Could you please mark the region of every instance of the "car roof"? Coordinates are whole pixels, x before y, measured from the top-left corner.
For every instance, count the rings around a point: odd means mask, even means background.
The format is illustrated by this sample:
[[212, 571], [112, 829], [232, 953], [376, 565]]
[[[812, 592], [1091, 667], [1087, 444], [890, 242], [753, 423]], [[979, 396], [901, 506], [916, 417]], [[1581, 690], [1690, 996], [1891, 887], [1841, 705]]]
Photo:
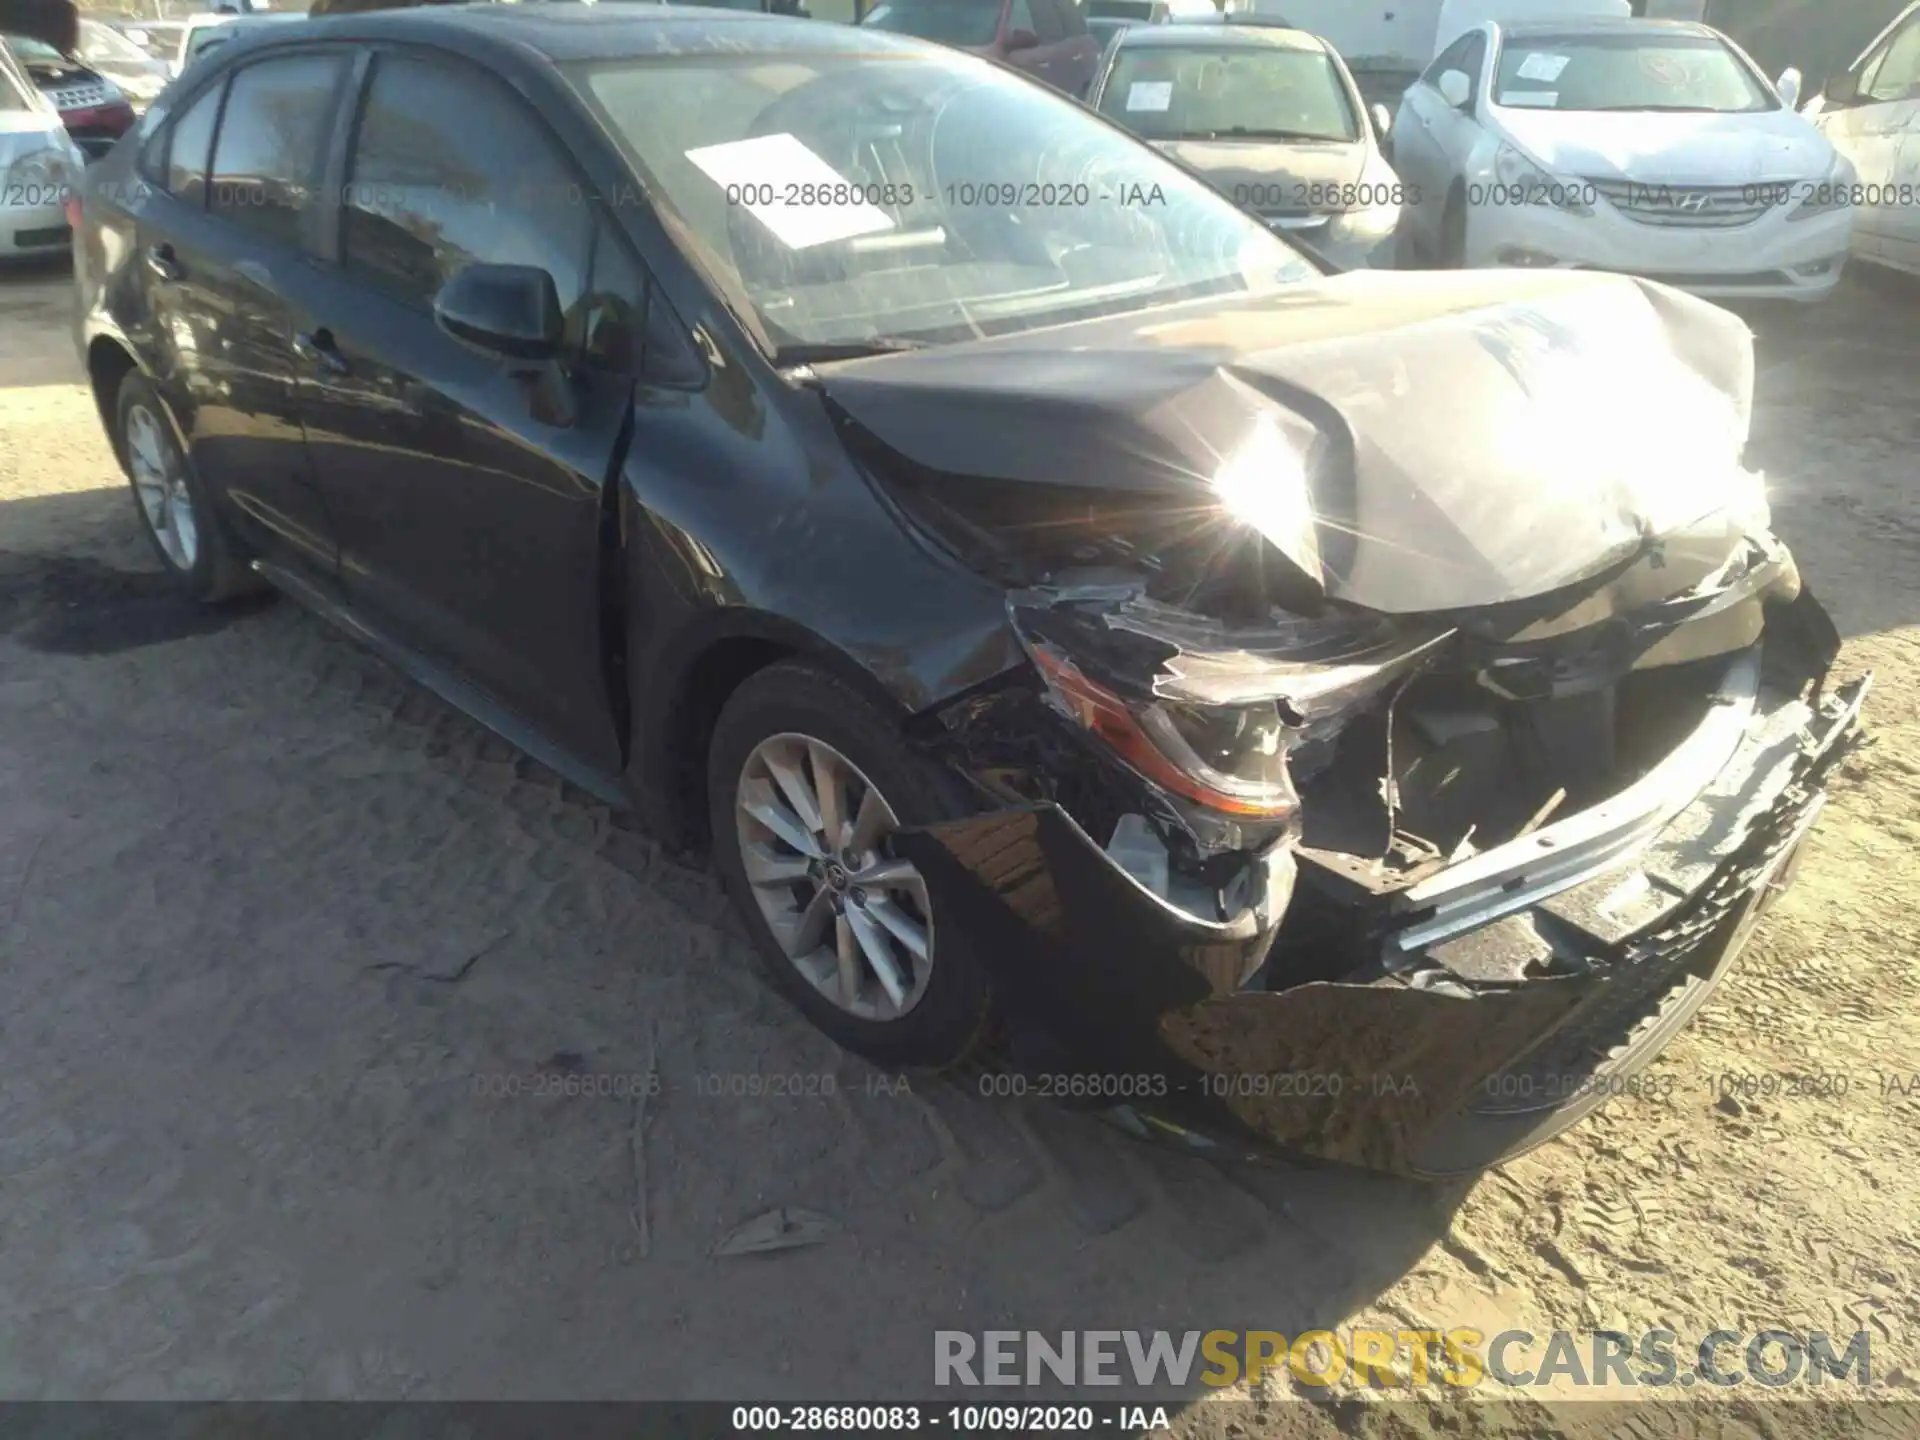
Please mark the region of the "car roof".
[[1179, 48], [1265, 48], [1326, 52], [1329, 48], [1324, 40], [1305, 31], [1275, 26], [1186, 24], [1182, 25], [1141, 25], [1128, 30], [1116, 37], [1115, 45], [1130, 49], [1142, 47]]
[[903, 56], [923, 50], [925, 44], [875, 31], [759, 12], [652, 3], [581, 4], [576, 0], [534, 0], [530, 3], [435, 4], [311, 17], [315, 36], [432, 42], [450, 36], [537, 53], [555, 62], [686, 53], [786, 52], [871, 54], [876, 45], [899, 49]]

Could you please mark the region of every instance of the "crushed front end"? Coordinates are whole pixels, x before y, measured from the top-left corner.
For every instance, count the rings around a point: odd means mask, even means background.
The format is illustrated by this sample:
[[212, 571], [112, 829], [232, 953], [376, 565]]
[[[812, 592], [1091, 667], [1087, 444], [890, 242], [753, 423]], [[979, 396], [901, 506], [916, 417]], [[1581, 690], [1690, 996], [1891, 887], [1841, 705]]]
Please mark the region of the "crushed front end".
[[[1234, 627], [1156, 601], [1141, 586], [1098, 575], [1011, 595], [1010, 614], [1035, 663], [923, 716], [921, 742], [992, 790], [984, 814], [905, 836], [907, 852], [929, 880], [949, 934], [989, 958], [1015, 1021], [1015, 1063], [1072, 1081], [1047, 1087], [1108, 1105], [1126, 1125], [1194, 1146], [1303, 1151], [1346, 1163], [1429, 1176], [1474, 1172], [1553, 1136], [1634, 1079], [1707, 996], [1788, 874], [1834, 768], [1857, 741], [1866, 680], [1829, 687], [1838, 636], [1781, 547], [1764, 536], [1684, 595], [1608, 613], [1588, 593], [1496, 614], [1394, 618], [1348, 614]], [[1637, 593], [1631, 565], [1610, 583], [1615, 602]], [[1567, 630], [1558, 604], [1592, 622]]]
[[985, 957], [1014, 1016], [1017, 1063], [1074, 1079], [1067, 1092], [1113, 1103], [1127, 1123], [1196, 1144], [1280, 1146], [1424, 1176], [1471, 1172], [1547, 1138], [1626, 1086], [1698, 1007], [1779, 887], [1857, 730], [1866, 681], [1829, 683], [1840, 639], [1772, 529], [1764, 479], [1743, 463], [1752, 401], [1752, 338], [1734, 316], [1676, 292], [1618, 277], [1346, 277], [1267, 302], [1207, 303], [845, 366], [822, 383], [849, 445], [908, 527], [1005, 590], [1008, 623], [1030, 661], [916, 717], [917, 740], [979, 789], [981, 814], [902, 838], [933, 893], [943, 937]]

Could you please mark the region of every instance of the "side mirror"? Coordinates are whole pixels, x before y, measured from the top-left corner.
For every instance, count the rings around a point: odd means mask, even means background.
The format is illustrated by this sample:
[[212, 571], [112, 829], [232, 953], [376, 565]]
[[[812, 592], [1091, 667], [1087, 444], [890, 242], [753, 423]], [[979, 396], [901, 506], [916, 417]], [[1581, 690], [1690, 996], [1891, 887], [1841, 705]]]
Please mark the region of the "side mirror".
[[1466, 74], [1457, 70], [1447, 70], [1438, 77], [1437, 86], [1439, 92], [1448, 105], [1456, 109], [1465, 109], [1471, 98], [1471, 84]]
[[1035, 48], [1039, 45], [1038, 37], [1033, 31], [1025, 29], [1015, 29], [1008, 33], [1005, 40], [1005, 51], [1010, 54]]
[[1803, 84], [1803, 75], [1797, 67], [1790, 67], [1783, 71], [1776, 82], [1776, 86], [1786, 110], [1798, 110]]
[[1369, 111], [1377, 137], [1384, 139], [1392, 127], [1392, 115], [1384, 104], [1374, 103]]
[[443, 331], [468, 345], [512, 360], [543, 363], [558, 355], [564, 334], [564, 319], [553, 277], [541, 268], [516, 265], [472, 264], [459, 271], [443, 285], [434, 302], [435, 320]]
[[1828, 106], [1846, 106], [1855, 103], [1858, 98], [1860, 80], [1859, 73], [1852, 71], [1841, 71], [1828, 79], [1822, 92], [1822, 97]]

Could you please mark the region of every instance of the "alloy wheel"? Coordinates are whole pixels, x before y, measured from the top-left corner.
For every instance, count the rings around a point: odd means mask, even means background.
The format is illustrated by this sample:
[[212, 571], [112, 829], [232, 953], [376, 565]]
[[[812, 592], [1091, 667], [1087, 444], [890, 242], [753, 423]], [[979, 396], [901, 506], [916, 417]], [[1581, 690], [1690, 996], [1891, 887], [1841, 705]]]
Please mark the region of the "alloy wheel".
[[163, 437], [160, 422], [145, 405], [134, 405], [127, 413], [126, 441], [129, 467], [137, 496], [148, 523], [166, 558], [178, 571], [192, 571], [200, 553], [197, 521], [183, 471]]
[[900, 822], [889, 803], [862, 771], [832, 746], [804, 734], [782, 733], [763, 740], [748, 756], [739, 779], [735, 809], [742, 865], [760, 909], [784, 954], [806, 981], [835, 1007], [867, 1021], [894, 1021], [912, 1010], [925, 994], [933, 965], [933, 924], [925, 883], [914, 866], [888, 852]]

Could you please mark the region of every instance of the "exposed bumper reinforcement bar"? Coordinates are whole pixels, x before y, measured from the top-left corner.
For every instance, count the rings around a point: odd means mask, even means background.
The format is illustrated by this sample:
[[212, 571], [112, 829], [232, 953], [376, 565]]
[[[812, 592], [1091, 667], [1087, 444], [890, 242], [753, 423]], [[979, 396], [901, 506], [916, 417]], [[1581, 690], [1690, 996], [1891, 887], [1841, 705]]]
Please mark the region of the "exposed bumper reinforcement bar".
[[[1578, 815], [1554, 828], [1576, 859], [1555, 871], [1488, 852], [1485, 865], [1437, 877], [1428, 904], [1451, 901], [1447, 916], [1477, 927], [1420, 948], [1402, 932], [1384, 943], [1415, 963], [1367, 984], [1315, 982], [1276, 992], [1237, 988], [1273, 940], [1272, 904], [1216, 920], [1184, 913], [1137, 884], [1057, 806], [998, 812], [903, 834], [903, 848], [926, 877], [946, 934], [985, 957], [1013, 1011], [1034, 1020], [1069, 1058], [1052, 1067], [1079, 1077], [1071, 1093], [1109, 1104], [1123, 1124], [1203, 1149], [1255, 1155], [1277, 1146], [1373, 1168], [1430, 1176], [1479, 1170], [1551, 1136], [1624, 1086], [1690, 1017], [1743, 944], [1824, 800], [1827, 776], [1857, 739], [1864, 678], [1810, 707], [1796, 700], [1765, 710], [1756, 668], [1733, 666], [1710, 718], [1660, 771], [1660, 796], [1628, 794], [1598, 818]], [[1550, 965], [1479, 971], [1448, 952], [1510, 930]], [[1264, 861], [1269, 895], [1293, 885], [1292, 857], [1282, 850]], [[1488, 885], [1518, 899], [1485, 906]], [[1676, 764], [1699, 781], [1682, 790]]]

